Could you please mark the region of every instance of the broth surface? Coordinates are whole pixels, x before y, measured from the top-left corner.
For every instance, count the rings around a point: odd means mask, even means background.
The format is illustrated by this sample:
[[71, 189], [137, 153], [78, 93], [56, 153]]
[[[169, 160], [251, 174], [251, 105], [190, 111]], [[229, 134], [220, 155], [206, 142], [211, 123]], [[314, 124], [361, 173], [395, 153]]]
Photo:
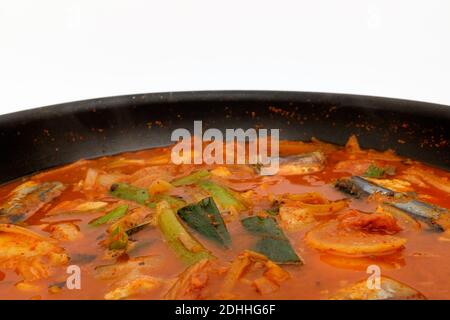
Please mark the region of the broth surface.
[[[38, 254], [26, 259], [20, 254], [15, 255], [8, 250], [35, 238], [0, 229], [0, 299], [104, 299], [117, 288], [129, 291], [119, 298], [140, 299], [163, 299], [191, 264], [183, 262], [169, 244], [158, 223], [158, 209], [148, 203], [141, 204], [111, 195], [111, 186], [120, 183], [138, 187], [154, 195], [171, 196], [191, 205], [210, 195], [195, 184], [172, 187], [165, 184], [160, 188], [154, 184], [155, 180], [170, 183], [200, 170], [208, 170], [207, 180], [223, 187], [244, 205], [245, 209], [225, 208], [216, 201], [231, 239], [231, 246], [227, 249], [208, 239], [178, 217], [185, 230], [215, 257], [211, 265], [197, 273], [171, 298], [218, 299], [330, 299], [341, 290], [369, 277], [367, 267], [374, 264], [381, 269], [381, 274], [413, 288], [429, 299], [450, 299], [450, 235], [448, 231], [438, 232], [429, 229], [425, 222], [404, 214], [380, 213], [379, 207], [384, 201], [376, 196], [355, 198], [335, 188], [336, 180], [355, 176], [377, 176], [377, 183], [395, 180], [402, 181], [408, 195], [425, 202], [450, 209], [450, 186], [449, 173], [412, 160], [401, 158], [389, 151], [360, 150], [353, 140], [344, 148], [315, 141], [308, 143], [282, 140], [279, 153], [285, 157], [321, 152], [325, 157], [322, 167], [310, 173], [295, 173], [260, 176], [251, 165], [176, 165], [169, 163], [171, 147], [151, 149], [92, 160], [82, 160], [71, 165], [47, 171], [0, 186], [0, 201], [3, 211], [0, 215], [2, 226], [15, 225], [40, 235], [67, 257], [67, 261], [54, 261], [53, 249], [44, 257]], [[333, 223], [352, 212], [356, 215], [356, 224], [368, 215], [376, 213], [388, 215], [402, 229], [394, 232], [386, 227], [352, 226], [344, 232], [366, 234], [369, 240], [374, 235], [394, 237], [407, 240], [403, 246], [390, 252], [351, 255], [319, 249], [305, 240], [309, 233], [326, 224]], [[229, 274], [234, 261], [247, 250], [254, 250], [258, 236], [245, 229], [241, 220], [252, 215], [275, 220], [304, 264], [278, 264], [289, 276], [289, 280], [279, 281], [267, 280], [264, 272], [264, 260], [253, 260], [229, 290], [224, 290], [224, 280]], [[11, 220], [6, 212], [12, 207], [8, 203], [17, 193], [17, 188], [30, 181], [39, 184], [57, 182], [64, 184], [64, 190], [47, 203], [40, 193], [42, 205], [25, 219]], [[143, 209], [140, 218], [132, 223], [152, 222], [128, 237], [125, 249], [111, 249], [113, 226], [119, 219], [113, 219], [95, 227], [91, 223], [121, 205], [129, 207], [124, 217]], [[302, 206], [292, 195], [302, 195], [316, 192], [323, 198], [327, 205], [347, 198], [345, 208], [330, 213], [324, 212], [295, 221], [295, 226], [284, 214], [286, 207]], [[120, 273], [109, 277], [99, 272], [99, 266], [122, 266], [147, 256], [156, 265], [140, 270], [139, 264], [132, 268], [140, 271]], [[81, 289], [71, 289], [66, 286], [68, 265], [77, 265], [81, 272]], [[35, 253], [35, 243], [27, 244], [28, 249]], [[70, 231], [59, 229], [61, 224], [70, 226]], [[91, 210], [80, 210], [86, 202]], [[179, 208], [169, 204], [175, 213]], [[187, 246], [193, 253], [198, 249]], [[71, 234], [75, 239], [64, 239]], [[376, 172], [382, 167], [385, 173]], [[164, 199], [158, 198], [156, 206]]]

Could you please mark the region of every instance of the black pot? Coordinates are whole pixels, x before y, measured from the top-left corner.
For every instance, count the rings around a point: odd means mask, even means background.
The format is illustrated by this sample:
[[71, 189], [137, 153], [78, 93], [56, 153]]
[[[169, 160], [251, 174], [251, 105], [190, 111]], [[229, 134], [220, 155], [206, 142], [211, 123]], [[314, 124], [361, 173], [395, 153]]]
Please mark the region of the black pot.
[[243, 91], [214, 91], [143, 94], [96, 99], [67, 103], [0, 116], [0, 143], [2, 150], [0, 164], [0, 179], [1, 183], [44, 169], [65, 164], [84, 158], [91, 158], [123, 152], [171, 144], [171, 132], [177, 128], [193, 129], [193, 120], [203, 120], [203, 130], [212, 127], [220, 129], [231, 128], [280, 128], [280, 139], [308, 140], [312, 137], [331, 143], [344, 144], [350, 134], [358, 134], [362, 147], [383, 150], [392, 148], [399, 154], [450, 170], [450, 106], [419, 102], [364, 96], [299, 92]]

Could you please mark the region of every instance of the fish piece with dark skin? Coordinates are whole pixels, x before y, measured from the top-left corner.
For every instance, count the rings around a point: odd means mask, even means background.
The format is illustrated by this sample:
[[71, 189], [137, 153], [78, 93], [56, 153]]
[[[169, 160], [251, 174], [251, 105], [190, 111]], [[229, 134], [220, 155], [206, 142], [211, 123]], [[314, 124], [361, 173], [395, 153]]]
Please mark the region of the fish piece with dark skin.
[[330, 298], [332, 300], [425, 300], [427, 299], [422, 293], [407, 285], [388, 277], [380, 277], [378, 288], [376, 282], [371, 286], [369, 286], [369, 282], [365, 280], [360, 281], [348, 287], [346, 287], [338, 291], [335, 295]]
[[298, 175], [303, 175], [310, 174], [322, 171], [324, 167], [326, 158], [322, 151], [316, 151], [310, 153], [297, 155], [280, 158], [280, 166], [278, 174], [283, 176]]
[[[316, 173], [321, 171], [324, 169], [326, 158], [325, 154], [321, 151], [315, 151], [313, 152], [300, 154], [296, 155], [292, 155], [284, 157], [279, 157], [279, 169], [277, 174], [283, 176], [306, 175]], [[260, 173], [261, 169], [265, 165], [259, 164], [253, 166], [256, 172]]]
[[[403, 194], [378, 185], [358, 176], [354, 176], [349, 179], [340, 179], [335, 183], [335, 187], [341, 191], [349, 194], [358, 198], [365, 195], [365, 196], [377, 194], [387, 197], [386, 204], [405, 212], [413, 217], [422, 221], [428, 225], [433, 231], [442, 232], [450, 228], [450, 214], [449, 210], [424, 202], [414, 199], [409, 199]], [[392, 202], [388, 200], [392, 198]], [[407, 199], [406, 201], [401, 199]]]
[[50, 202], [61, 194], [66, 187], [60, 182], [49, 182], [39, 183], [32, 181], [27, 181], [16, 188], [10, 193], [6, 201], [0, 206], [0, 222], [9, 223], [15, 223], [26, 220], [40, 209], [46, 204]]

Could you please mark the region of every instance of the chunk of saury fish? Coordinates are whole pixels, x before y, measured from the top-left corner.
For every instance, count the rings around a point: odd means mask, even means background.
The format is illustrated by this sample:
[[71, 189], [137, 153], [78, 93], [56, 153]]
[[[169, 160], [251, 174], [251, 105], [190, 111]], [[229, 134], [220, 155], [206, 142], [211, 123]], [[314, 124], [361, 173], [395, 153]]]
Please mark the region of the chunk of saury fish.
[[[305, 175], [314, 173], [322, 171], [324, 167], [326, 158], [323, 152], [319, 151], [314, 151], [314, 152], [288, 156], [278, 158], [279, 164], [279, 169], [277, 174], [284, 176], [299, 175]], [[262, 167], [265, 166], [260, 164], [255, 166], [256, 171], [260, 172]]]
[[61, 182], [49, 182], [39, 183], [32, 181], [28, 181], [15, 188], [8, 196], [6, 201], [0, 206], [0, 222], [5, 222], [14, 223], [25, 220], [35, 213], [47, 203], [48, 203], [61, 194], [65, 187]]
[[[414, 199], [406, 201], [396, 201], [388, 202], [387, 204], [395, 208], [403, 211], [410, 215], [423, 221], [435, 230], [441, 232], [447, 229], [450, 225], [448, 221], [450, 221], [450, 213], [448, 209]], [[354, 176], [347, 180], [339, 180], [335, 186], [340, 190], [360, 198], [361, 195], [371, 195], [377, 193], [384, 196], [402, 199], [403, 194], [378, 185], [358, 176]]]

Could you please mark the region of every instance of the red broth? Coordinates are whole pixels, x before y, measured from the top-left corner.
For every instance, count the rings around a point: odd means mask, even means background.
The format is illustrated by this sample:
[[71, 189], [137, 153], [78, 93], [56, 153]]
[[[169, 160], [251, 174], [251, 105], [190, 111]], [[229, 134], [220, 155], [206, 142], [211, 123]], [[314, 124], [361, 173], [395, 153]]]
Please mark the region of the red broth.
[[[418, 162], [397, 157], [391, 152], [360, 151], [321, 143], [284, 142], [279, 147], [282, 156], [321, 150], [327, 156], [324, 165], [319, 171], [308, 174], [280, 175], [261, 177], [252, 167], [245, 165], [176, 165], [169, 163], [170, 148], [159, 148], [80, 162], [68, 166], [47, 171], [4, 185], [0, 188], [0, 197], [3, 209], [15, 188], [28, 181], [40, 183], [59, 181], [66, 187], [61, 194], [45, 204], [22, 221], [15, 222], [19, 227], [41, 235], [67, 256], [67, 260], [52, 264], [49, 252], [45, 257], [33, 252], [35, 243], [31, 240], [28, 258], [9, 252], [29, 238], [18, 236], [16, 243], [4, 240], [17, 236], [4, 230], [0, 232], [0, 299], [93, 299], [116, 298], [141, 299], [183, 298], [202, 299], [232, 298], [241, 299], [330, 299], [336, 292], [370, 276], [366, 270], [369, 265], [379, 266], [382, 275], [400, 282], [416, 290], [429, 299], [450, 299], [450, 236], [447, 231], [439, 232], [430, 231], [424, 223], [411, 218], [396, 222], [402, 229], [389, 236], [407, 240], [405, 244], [392, 252], [350, 255], [319, 249], [305, 241], [305, 236], [319, 226], [335, 221], [353, 209], [365, 216], [375, 212], [381, 200], [374, 197], [356, 199], [336, 189], [333, 184], [338, 179], [367, 173], [369, 163], [380, 168], [390, 168], [391, 172], [382, 176], [384, 180], [399, 179], [418, 199], [446, 208], [450, 208], [450, 193], [444, 191], [446, 186], [450, 186], [449, 173]], [[229, 249], [225, 249], [202, 236], [183, 221], [179, 220], [183, 227], [207, 250], [215, 257], [212, 264], [196, 273], [170, 297], [168, 293], [188, 266], [168, 244], [157, 223], [150, 224], [128, 237], [127, 249], [108, 250], [108, 239], [111, 235], [112, 221], [96, 227], [89, 225], [93, 220], [103, 216], [119, 204], [130, 204], [127, 216], [144, 205], [118, 199], [110, 195], [110, 185], [119, 181], [148, 190], [156, 179], [167, 183], [201, 169], [210, 171], [209, 179], [231, 191], [241, 201], [245, 202], [245, 209], [232, 213], [221, 209], [232, 243]], [[303, 264], [278, 264], [282, 271], [288, 274], [289, 280], [277, 281], [265, 277], [264, 260], [252, 261], [231, 288], [224, 293], [224, 281], [237, 257], [254, 248], [257, 236], [246, 231], [241, 222], [244, 217], [253, 216], [268, 217], [266, 209], [273, 208], [274, 198], [282, 208], [288, 194], [298, 195], [317, 192], [329, 202], [347, 198], [348, 206], [333, 213], [315, 216], [306, 222], [294, 227], [278, 213], [273, 216]], [[130, 276], [131, 272], [118, 273], [116, 277], [99, 276], [99, 266], [124, 264], [149, 256], [155, 258], [155, 266], [141, 270]], [[171, 187], [161, 193], [178, 197], [190, 204], [206, 196], [193, 186]], [[80, 289], [69, 289], [67, 268], [70, 264], [80, 267]], [[75, 239], [65, 239], [52, 228], [60, 223], [68, 223], [75, 228]], [[93, 203], [107, 203], [105, 207], [84, 211], [76, 210], [74, 204]], [[158, 214], [156, 209], [146, 207], [146, 220]], [[119, 289], [128, 291], [124, 296], [107, 294]], [[377, 230], [361, 229], [359, 233], [382, 234]], [[3, 226], [10, 224], [7, 215], [3, 214]], [[88, 170], [96, 175], [93, 180], [87, 179]], [[44, 268], [42, 272], [32, 268]], [[258, 286], [257, 278], [263, 281]]]

